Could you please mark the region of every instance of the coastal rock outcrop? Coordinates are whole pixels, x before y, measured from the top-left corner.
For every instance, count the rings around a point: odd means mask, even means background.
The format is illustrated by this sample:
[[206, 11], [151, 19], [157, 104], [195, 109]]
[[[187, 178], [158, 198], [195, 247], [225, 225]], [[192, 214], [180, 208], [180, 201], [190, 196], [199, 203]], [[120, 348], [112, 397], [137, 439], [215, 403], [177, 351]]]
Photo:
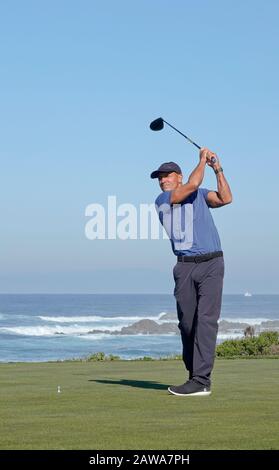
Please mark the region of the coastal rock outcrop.
[[173, 333], [178, 334], [179, 331], [177, 325], [174, 323], [166, 322], [168, 323], [159, 324], [152, 320], [147, 319], [143, 319], [129, 326], [122, 328], [119, 334], [123, 335], [127, 334], [131, 335], [132, 334], [166, 334]]

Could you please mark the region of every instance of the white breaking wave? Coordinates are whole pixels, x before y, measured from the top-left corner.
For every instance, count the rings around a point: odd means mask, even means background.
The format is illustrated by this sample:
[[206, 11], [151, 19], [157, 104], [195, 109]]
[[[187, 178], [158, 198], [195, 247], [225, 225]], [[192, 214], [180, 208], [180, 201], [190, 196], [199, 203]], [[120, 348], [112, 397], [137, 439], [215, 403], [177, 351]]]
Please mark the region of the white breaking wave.
[[[172, 312], [172, 313], [161, 312], [157, 317], [157, 320], [156, 320], [159, 324], [170, 323], [178, 323], [177, 314]], [[167, 318], [162, 318], [163, 316], [167, 315], [169, 316]], [[153, 318], [154, 320], [154, 317]]]
[[105, 323], [103, 322], [120, 321], [136, 321], [140, 319], [141, 317], [113, 317], [91, 316], [74, 316], [70, 317], [66, 316], [57, 316], [53, 317], [47, 316], [40, 316], [37, 318], [39, 318], [44, 321], [52, 322], [65, 323], [85, 323], [100, 322]]
[[[77, 325], [67, 326], [57, 325], [52, 326], [31, 326], [5, 327], [1, 327], [0, 331], [19, 335], [32, 336], [42, 336], [65, 335], [81, 335], [90, 334], [88, 327], [84, 327]], [[98, 327], [98, 330], [105, 331], [105, 330], [112, 331], [120, 331], [122, 326], [115, 326], [113, 327]]]
[[[12, 326], [0, 327], [0, 332], [4, 333], [27, 336], [51, 336], [58, 335], [77, 336], [82, 335], [92, 339], [96, 338], [100, 339], [101, 335], [107, 335], [117, 333], [124, 327], [130, 326], [141, 320], [151, 320], [155, 321], [160, 325], [168, 322], [173, 323], [177, 323], [176, 315], [171, 314], [164, 318], [165, 312], [161, 312], [156, 316], [127, 316], [105, 317], [93, 315], [87, 316], [41, 316], [37, 317], [44, 322], [48, 322], [49, 324], [36, 325], [32, 326]], [[243, 328], [239, 327], [236, 323], [245, 323], [251, 325], [255, 325], [257, 331], [264, 330], [264, 325], [261, 329], [261, 323], [267, 321], [274, 322], [278, 322], [279, 320], [264, 318], [238, 318], [226, 317], [219, 320], [229, 322], [229, 324], [218, 333], [218, 338], [221, 339], [235, 338], [243, 336]], [[132, 336], [139, 336], [144, 333], [137, 333]], [[154, 336], [164, 336], [159, 333]], [[172, 333], [164, 333], [168, 335]], [[279, 327], [273, 326], [277, 329]]]
[[114, 335], [102, 333], [98, 334], [92, 334], [84, 335], [80, 336], [81, 339], [90, 340], [100, 339], [100, 337], [104, 339], [105, 338], [111, 338], [109, 339], [116, 338], [121, 338], [122, 341], [126, 341], [128, 338], [133, 340], [136, 338], [140, 338], [140, 337], [148, 339], [149, 338], [155, 339], [159, 337], [161, 338], [163, 337], [178, 336], [174, 333], [154, 334], [137, 333], [137, 334]]
[[[93, 323], [98, 322], [102, 323], [121, 322], [125, 322], [126, 324], [130, 324], [130, 322], [136, 322], [141, 320], [146, 319], [157, 321], [160, 321], [160, 319], [165, 313], [163, 312], [156, 316], [124, 316], [106, 317], [94, 315], [86, 316], [37, 316], [42, 320], [47, 322], [66, 323]], [[169, 320], [162, 320], [162, 323], [166, 321], [171, 321]]]
[[103, 333], [100, 333], [96, 334], [87, 334], [80, 336], [81, 339], [88, 340], [97, 341], [95, 340], [100, 340], [104, 339], [109, 338], [111, 339], [113, 336], [109, 334]]
[[227, 321], [233, 323], [246, 323], [250, 325], [260, 325], [262, 322], [267, 321], [277, 321], [279, 320], [266, 318], [258, 318], [260, 317], [254, 318], [247, 318], [237, 317], [239, 318], [231, 317], [223, 317], [219, 320], [221, 321], [222, 320]]
[[229, 332], [227, 333], [218, 333], [217, 338], [218, 340], [223, 341], [231, 339], [236, 339], [243, 338], [243, 333]]

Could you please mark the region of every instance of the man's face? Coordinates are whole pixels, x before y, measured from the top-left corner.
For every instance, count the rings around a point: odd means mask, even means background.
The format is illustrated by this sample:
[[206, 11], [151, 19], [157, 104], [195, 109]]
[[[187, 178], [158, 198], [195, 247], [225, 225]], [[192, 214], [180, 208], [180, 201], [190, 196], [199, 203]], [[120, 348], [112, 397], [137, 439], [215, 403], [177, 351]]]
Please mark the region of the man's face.
[[171, 172], [167, 173], [159, 173], [159, 175], [158, 179], [160, 187], [162, 191], [170, 191], [175, 189], [180, 186], [181, 186], [183, 177], [182, 174], [179, 174], [175, 172]]

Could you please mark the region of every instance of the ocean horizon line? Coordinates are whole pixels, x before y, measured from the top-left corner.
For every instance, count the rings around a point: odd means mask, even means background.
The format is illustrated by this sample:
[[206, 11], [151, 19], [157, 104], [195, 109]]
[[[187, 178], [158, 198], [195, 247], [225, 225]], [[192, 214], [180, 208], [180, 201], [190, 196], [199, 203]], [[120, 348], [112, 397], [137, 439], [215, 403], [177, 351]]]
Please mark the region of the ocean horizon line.
[[[0, 295], [165, 295], [169, 296], [169, 295], [173, 296], [172, 292], [168, 293], [164, 292], [125, 292], [0, 292]], [[279, 296], [279, 292], [277, 293], [251, 293], [251, 297], [256, 296]], [[229, 296], [227, 295], [234, 296], [232, 295], [239, 296], [245, 296], [245, 292], [231, 293], [223, 293], [223, 296]]]

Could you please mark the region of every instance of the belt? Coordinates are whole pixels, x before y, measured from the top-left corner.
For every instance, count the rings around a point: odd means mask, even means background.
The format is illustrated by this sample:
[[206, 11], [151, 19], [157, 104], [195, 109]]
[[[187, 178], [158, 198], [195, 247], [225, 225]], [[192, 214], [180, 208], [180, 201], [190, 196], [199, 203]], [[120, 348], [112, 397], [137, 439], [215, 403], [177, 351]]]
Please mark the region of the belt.
[[190, 256], [178, 255], [177, 257], [177, 261], [180, 262], [190, 262], [199, 263], [207, 261], [217, 257], [221, 257], [223, 256], [223, 252], [221, 251], [217, 251], [215, 252], [209, 253], [202, 255]]

